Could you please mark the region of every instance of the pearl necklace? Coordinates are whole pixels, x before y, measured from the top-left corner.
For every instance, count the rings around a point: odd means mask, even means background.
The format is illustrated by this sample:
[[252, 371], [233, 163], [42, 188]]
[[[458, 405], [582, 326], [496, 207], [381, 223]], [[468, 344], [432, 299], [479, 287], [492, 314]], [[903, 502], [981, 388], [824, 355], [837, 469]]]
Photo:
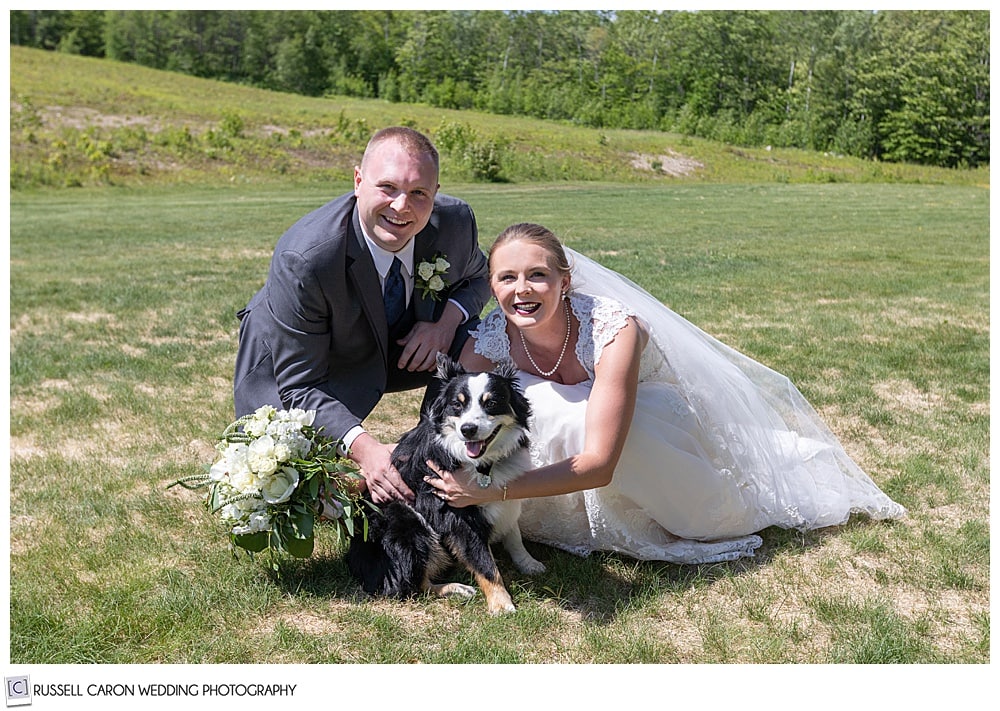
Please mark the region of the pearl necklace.
[[529, 350], [521, 329], [518, 330], [524, 351], [530, 363], [541, 376], [546, 377], [550, 376], [555, 373], [561, 363], [566, 351], [570, 337], [571, 329], [571, 324], [568, 300], [564, 298], [564, 309], [566, 316], [566, 334], [562, 348], [554, 367], [550, 370], [546, 371], [541, 370], [534, 360]]

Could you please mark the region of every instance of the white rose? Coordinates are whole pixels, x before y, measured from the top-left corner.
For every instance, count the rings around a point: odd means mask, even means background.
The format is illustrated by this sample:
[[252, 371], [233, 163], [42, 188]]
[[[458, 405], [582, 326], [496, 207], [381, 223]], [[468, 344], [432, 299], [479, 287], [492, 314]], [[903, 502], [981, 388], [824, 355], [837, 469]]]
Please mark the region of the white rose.
[[257, 493], [259, 489], [260, 483], [259, 477], [248, 467], [243, 467], [237, 470], [229, 472], [229, 484], [241, 494], [250, 493]]
[[436, 275], [428, 280], [428, 288], [435, 292], [443, 289], [445, 285], [443, 281], [440, 276]]
[[249, 466], [247, 461], [248, 449], [246, 445], [241, 443], [230, 443], [210, 469], [210, 477], [216, 481], [222, 481], [249, 471]]
[[252, 460], [252, 469], [259, 479], [267, 477], [273, 474], [277, 470], [279, 463], [276, 457], [272, 456], [268, 457], [260, 457]]
[[251, 469], [261, 477], [266, 477], [274, 473], [278, 465], [278, 461], [274, 449], [275, 442], [271, 436], [266, 434], [249, 444], [248, 461]]
[[293, 467], [283, 467], [274, 474], [274, 476], [265, 481], [261, 491], [262, 496], [265, 501], [272, 504], [277, 504], [287, 501], [291, 496], [299, 482], [299, 473]]
[[291, 423], [284, 419], [276, 419], [268, 424], [265, 432], [261, 433], [261, 437], [265, 434], [269, 435], [274, 438], [280, 437], [291, 431], [295, 431], [299, 428], [293, 423]]
[[443, 258], [438, 258], [435, 263], [435, 267], [437, 272], [442, 273], [446, 272], [450, 268], [450, 263]]
[[428, 262], [423, 262], [418, 265], [417, 272], [420, 278], [425, 281], [429, 280], [434, 274], [434, 265]]
[[255, 418], [244, 423], [243, 429], [248, 434], [255, 437], [263, 434], [266, 430], [268, 423], [264, 421]]
[[285, 440], [280, 440], [275, 443], [273, 450], [275, 457], [278, 462], [283, 462], [288, 461], [291, 457], [292, 451], [287, 441]]
[[275, 412], [275, 408], [266, 405], [259, 408], [249, 420], [243, 426], [245, 432], [253, 436], [259, 436], [265, 432], [270, 421]]
[[289, 420], [297, 424], [301, 427], [312, 425], [315, 419], [316, 411], [314, 410], [305, 411], [298, 408], [292, 408], [288, 413]]

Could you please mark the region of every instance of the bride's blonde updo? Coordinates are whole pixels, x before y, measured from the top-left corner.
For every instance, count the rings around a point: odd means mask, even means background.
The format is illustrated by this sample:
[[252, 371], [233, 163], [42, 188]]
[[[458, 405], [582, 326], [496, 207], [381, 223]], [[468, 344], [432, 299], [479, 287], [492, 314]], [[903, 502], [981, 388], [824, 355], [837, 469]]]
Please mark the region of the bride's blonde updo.
[[543, 226], [532, 223], [519, 223], [510, 226], [500, 233], [489, 250], [488, 263], [492, 274], [492, 258], [494, 253], [499, 247], [511, 242], [524, 241], [538, 245], [551, 254], [555, 259], [555, 265], [560, 274], [571, 275], [571, 267], [562, 244], [553, 232]]

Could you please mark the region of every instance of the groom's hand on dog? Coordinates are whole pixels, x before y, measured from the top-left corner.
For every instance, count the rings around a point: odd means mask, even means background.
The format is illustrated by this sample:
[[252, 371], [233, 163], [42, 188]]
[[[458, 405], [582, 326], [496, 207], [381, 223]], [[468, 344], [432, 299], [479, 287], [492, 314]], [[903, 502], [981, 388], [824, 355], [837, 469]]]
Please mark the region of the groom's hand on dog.
[[415, 495], [405, 483], [396, 469], [392, 466], [390, 457], [394, 445], [384, 445], [367, 433], [362, 433], [351, 446], [351, 456], [360, 467], [372, 500], [375, 504], [386, 503], [393, 500], [398, 500], [414, 503]]

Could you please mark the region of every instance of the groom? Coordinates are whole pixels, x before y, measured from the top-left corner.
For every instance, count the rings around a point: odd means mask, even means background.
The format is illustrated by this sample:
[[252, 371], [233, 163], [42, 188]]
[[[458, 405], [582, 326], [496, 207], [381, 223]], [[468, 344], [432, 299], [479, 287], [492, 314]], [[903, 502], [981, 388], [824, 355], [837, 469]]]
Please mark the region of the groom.
[[[363, 423], [385, 392], [412, 389], [438, 383], [433, 376], [438, 351], [458, 356], [489, 295], [486, 258], [478, 246], [478, 230], [472, 210], [464, 201], [438, 193], [439, 156], [429, 138], [406, 127], [391, 127], [378, 131], [370, 140], [354, 177], [354, 190], [303, 217], [280, 238], [273, 253], [267, 281], [238, 315], [241, 321], [234, 380], [234, 399], [237, 418], [266, 405], [316, 411], [315, 427], [324, 427], [324, 434], [342, 440], [351, 458], [358, 464], [375, 503], [414, 497], [390, 462], [391, 445], [382, 444], [364, 430]], [[435, 270], [441, 281], [429, 276]]]

